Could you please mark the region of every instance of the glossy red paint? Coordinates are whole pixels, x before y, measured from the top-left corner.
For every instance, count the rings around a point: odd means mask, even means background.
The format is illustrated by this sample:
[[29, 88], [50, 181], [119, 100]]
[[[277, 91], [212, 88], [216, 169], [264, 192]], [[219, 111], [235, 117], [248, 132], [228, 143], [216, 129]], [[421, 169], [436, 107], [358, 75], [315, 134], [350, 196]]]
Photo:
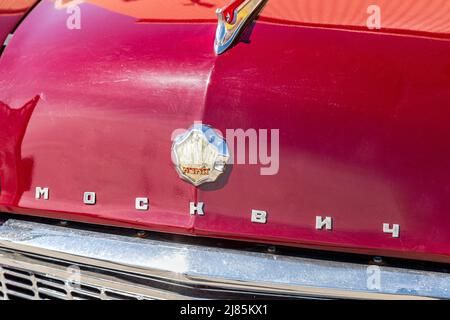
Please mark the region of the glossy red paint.
[[3, 44], [7, 36], [17, 25], [22, 18], [30, 9], [37, 1], [35, 0], [21, 0], [17, 1], [0, 1], [0, 44]]
[[3, 45], [3, 44], [6, 39], [8, 35], [14, 28], [20, 20], [20, 17], [16, 16], [1, 16], [0, 14], [0, 44]]
[[0, 137], [0, 147], [1, 145], [0, 160], [1, 194], [4, 202], [13, 205], [17, 205], [24, 191], [30, 188], [31, 177], [33, 162], [31, 158], [23, 158], [21, 154], [21, 147], [30, 119], [39, 100], [39, 95], [28, 102], [22, 107], [18, 109], [12, 108], [0, 102], [0, 128], [2, 128], [2, 133]]
[[[214, 56], [213, 45], [216, 24], [190, 16], [192, 23], [136, 23], [137, 17], [111, 12], [90, 4], [82, 5], [82, 30], [70, 30], [65, 27], [68, 15], [65, 10], [55, 10], [52, 3], [44, 1], [29, 15], [0, 59], [0, 100], [2, 104], [1, 123], [9, 123], [12, 108], [34, 109], [32, 114], [16, 121], [27, 124], [10, 126], [14, 132], [0, 131], [0, 155], [5, 159], [10, 153], [16, 156], [3, 163], [1, 174], [0, 211], [186, 234], [285, 244], [295, 246], [450, 262], [450, 170], [450, 43], [446, 32], [428, 32], [419, 36], [413, 30], [403, 29], [403, 34], [363, 31], [359, 28], [311, 27], [286, 23], [281, 18], [277, 23], [257, 22], [245, 40], [221, 56]], [[176, 128], [189, 128], [194, 121], [202, 121], [218, 129], [280, 129], [280, 173], [274, 176], [260, 176], [260, 165], [234, 165], [223, 183], [196, 188], [179, 179], [170, 159], [171, 135]], [[334, 231], [315, 231], [315, 215], [334, 217]], [[266, 210], [269, 214], [267, 225], [251, 224], [251, 209]], [[189, 216], [189, 201], [205, 201], [206, 216]], [[381, 231], [384, 222], [401, 224], [400, 239], [395, 239]], [[134, 210], [135, 197], [150, 197], [151, 208], [147, 213]], [[97, 192], [97, 206], [84, 206], [82, 201], [84, 191]], [[50, 188], [50, 200], [35, 200], [34, 191], [37, 186]], [[29, 169], [17, 172], [19, 159], [29, 159]], [[22, 136], [15, 145], [8, 139]]]
[[235, 21], [235, 11], [247, 0], [233, 0], [229, 5], [225, 7], [223, 11], [223, 15], [225, 18], [227, 23], [234, 23]]

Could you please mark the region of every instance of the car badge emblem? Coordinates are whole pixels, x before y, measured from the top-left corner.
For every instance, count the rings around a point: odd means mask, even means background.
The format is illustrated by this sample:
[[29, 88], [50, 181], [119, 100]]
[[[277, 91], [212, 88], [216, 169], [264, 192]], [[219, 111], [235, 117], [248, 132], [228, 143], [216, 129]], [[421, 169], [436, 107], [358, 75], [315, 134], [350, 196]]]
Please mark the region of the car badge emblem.
[[220, 55], [228, 49], [235, 41], [244, 29], [257, 15], [262, 7], [268, 0], [235, 0], [226, 7], [217, 9], [218, 23], [217, 32], [216, 30], [215, 48], [216, 54]]
[[196, 186], [202, 185], [202, 184], [216, 181], [225, 171], [227, 163], [230, 158], [229, 150], [225, 140], [221, 136], [217, 134], [215, 130], [209, 126], [201, 124], [196, 124], [184, 133], [177, 136], [174, 141], [172, 147], [172, 159], [175, 165], [176, 170], [181, 178]]

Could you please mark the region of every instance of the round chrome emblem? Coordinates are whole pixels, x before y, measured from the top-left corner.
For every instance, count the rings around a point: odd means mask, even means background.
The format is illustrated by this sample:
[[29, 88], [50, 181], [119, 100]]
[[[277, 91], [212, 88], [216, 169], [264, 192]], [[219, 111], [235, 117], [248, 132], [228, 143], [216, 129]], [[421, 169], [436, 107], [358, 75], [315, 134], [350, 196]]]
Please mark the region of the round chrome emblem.
[[225, 171], [226, 165], [230, 157], [229, 150], [225, 140], [211, 127], [201, 124], [196, 124], [190, 128], [187, 132], [176, 137], [172, 146], [172, 157], [177, 171], [180, 177], [185, 180], [196, 186], [207, 183], [216, 181], [219, 177]]

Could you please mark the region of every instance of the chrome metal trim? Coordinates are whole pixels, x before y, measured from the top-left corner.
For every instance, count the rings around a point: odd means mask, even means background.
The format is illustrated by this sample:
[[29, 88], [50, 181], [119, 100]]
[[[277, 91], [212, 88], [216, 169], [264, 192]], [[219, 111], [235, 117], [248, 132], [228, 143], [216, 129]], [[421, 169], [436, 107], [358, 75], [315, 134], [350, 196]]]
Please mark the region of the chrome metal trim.
[[83, 203], [87, 205], [95, 205], [96, 203], [96, 193], [94, 192], [85, 192], [83, 196]]
[[135, 209], [141, 211], [148, 211], [150, 207], [149, 202], [149, 198], [143, 197], [139, 197], [135, 199]]
[[267, 212], [262, 210], [254, 210], [253, 208], [251, 216], [251, 222], [253, 223], [266, 224], [267, 222]]
[[45, 200], [49, 200], [49, 188], [36, 187], [35, 193], [35, 197], [36, 199], [40, 199], [43, 198]]
[[[74, 300], [91, 299], [112, 300], [119, 299], [152, 300], [169, 299], [173, 300], [186, 299], [187, 297], [173, 292], [169, 292], [131, 282], [125, 279], [88, 271], [81, 272], [79, 279], [80, 285], [72, 285], [67, 280], [70, 276], [70, 269], [59, 264], [28, 256], [19, 253], [0, 250], [0, 291], [6, 296], [11, 295], [14, 297], [37, 300], [43, 295], [55, 299]], [[8, 289], [8, 285], [26, 290], [14, 290]], [[7, 280], [7, 275], [11, 275], [16, 279], [20, 281]]]
[[383, 232], [388, 234], [392, 234], [393, 239], [394, 238], [398, 238], [400, 237], [399, 232], [400, 234], [400, 225], [398, 224], [393, 224], [391, 228], [391, 225], [388, 223], [383, 223]]
[[204, 203], [202, 202], [194, 203], [196, 202], [190, 202], [190, 215], [195, 215], [197, 214], [201, 216], [205, 215], [204, 208]]
[[316, 227], [315, 225], [316, 230], [323, 230], [323, 228], [324, 228], [329, 231], [333, 230], [333, 221], [332, 217], [327, 217], [323, 218], [322, 216], [316, 216]]
[[258, 12], [266, 2], [266, 0], [244, 0], [235, 11], [233, 21], [229, 21], [229, 17], [223, 15], [226, 8], [218, 8], [216, 12], [218, 19], [216, 34], [214, 45], [214, 49], [217, 55], [220, 55], [232, 46], [238, 38], [238, 36], [244, 29], [254, 16], [255, 12]]
[[207, 286], [211, 288], [272, 294], [280, 294], [324, 298], [409, 299], [442, 298], [450, 298], [450, 274], [380, 266], [376, 267], [380, 274], [380, 288], [376, 290], [368, 290], [368, 275], [372, 273], [373, 266], [344, 262], [332, 261], [219, 248], [107, 234], [10, 219], [0, 226], [0, 248], [17, 251], [28, 254], [44, 256], [75, 263], [152, 277], [154, 279], [163, 279], [190, 286]]
[[[224, 138], [217, 133], [212, 127], [201, 123], [196, 123], [185, 132], [175, 137], [171, 149], [172, 159], [176, 170], [180, 178], [196, 186], [206, 183], [214, 182], [225, 172], [227, 164], [230, 159], [230, 152], [227, 143]], [[192, 174], [189, 170], [185, 171], [187, 169], [197, 170], [199, 171], [206, 170], [207, 174], [201, 174], [199, 177], [197, 173]], [[192, 166], [194, 168], [182, 168]]]
[[6, 38], [3, 44], [3, 47], [7, 47], [11, 41], [14, 35], [13, 33], [9, 33]]

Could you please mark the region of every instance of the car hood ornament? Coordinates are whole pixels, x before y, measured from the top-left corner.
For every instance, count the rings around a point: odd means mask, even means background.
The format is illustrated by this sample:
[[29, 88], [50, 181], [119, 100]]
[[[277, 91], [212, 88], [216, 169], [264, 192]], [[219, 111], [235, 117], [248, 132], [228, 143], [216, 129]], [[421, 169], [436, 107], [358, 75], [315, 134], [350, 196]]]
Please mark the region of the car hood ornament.
[[235, 0], [226, 7], [222, 8], [216, 10], [218, 18], [218, 25], [216, 33], [215, 46], [215, 52], [219, 55], [226, 51], [235, 41], [244, 29], [256, 16], [267, 0]]
[[206, 183], [216, 181], [225, 170], [228, 161], [230, 157], [229, 149], [224, 139], [216, 133], [214, 129], [209, 126], [201, 124], [195, 124], [186, 132], [176, 137], [172, 146], [172, 158], [176, 169], [180, 177], [185, 180], [196, 186]]

